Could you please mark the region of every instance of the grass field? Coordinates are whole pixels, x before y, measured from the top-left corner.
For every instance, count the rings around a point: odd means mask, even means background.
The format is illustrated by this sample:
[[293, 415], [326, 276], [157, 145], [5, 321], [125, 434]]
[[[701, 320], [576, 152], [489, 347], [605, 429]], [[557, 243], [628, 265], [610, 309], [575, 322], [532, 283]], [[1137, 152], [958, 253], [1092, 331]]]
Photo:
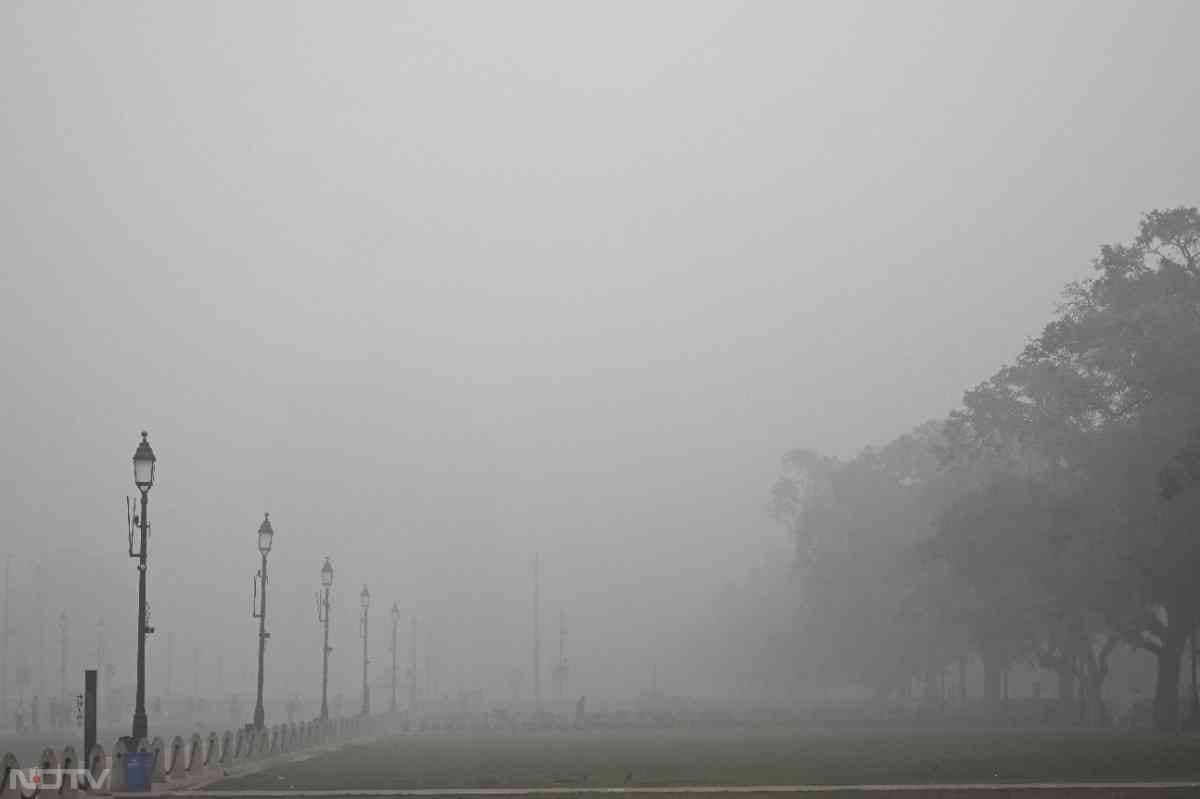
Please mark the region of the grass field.
[[348, 747], [209, 786], [215, 790], [270, 789], [362, 789], [833, 784], [1073, 781], [1200, 781], [1200, 737], [1176, 737], [965, 733], [898, 733], [821, 735], [806, 731], [760, 728], [747, 730], [587, 732], [554, 734], [397, 736]]

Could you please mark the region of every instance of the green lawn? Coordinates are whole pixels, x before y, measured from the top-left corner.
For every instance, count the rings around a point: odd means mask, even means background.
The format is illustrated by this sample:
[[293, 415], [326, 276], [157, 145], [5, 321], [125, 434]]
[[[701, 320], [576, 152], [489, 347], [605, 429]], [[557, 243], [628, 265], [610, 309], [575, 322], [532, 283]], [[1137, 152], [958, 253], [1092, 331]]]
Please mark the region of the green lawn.
[[1200, 781], [1200, 737], [1177, 737], [963, 733], [897, 733], [822, 735], [806, 731], [758, 728], [742, 730], [686, 731], [682, 730], [578, 732], [556, 734], [399, 736], [347, 747], [300, 762], [228, 779], [210, 787], [215, 790], [266, 789], [371, 789], [576, 786], [585, 787], [692, 785], [744, 785], [1149, 780]]

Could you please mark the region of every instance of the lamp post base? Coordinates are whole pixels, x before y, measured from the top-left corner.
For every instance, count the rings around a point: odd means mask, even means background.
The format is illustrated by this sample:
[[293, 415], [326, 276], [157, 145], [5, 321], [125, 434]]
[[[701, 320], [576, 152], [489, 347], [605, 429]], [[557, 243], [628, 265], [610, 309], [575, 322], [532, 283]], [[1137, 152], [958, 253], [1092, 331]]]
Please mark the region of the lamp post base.
[[134, 712], [132, 727], [132, 739], [139, 741], [148, 738], [148, 719], [144, 710]]
[[265, 713], [263, 708], [260, 704], [254, 711], [253, 724], [254, 728], [260, 730], [264, 729], [265, 725]]

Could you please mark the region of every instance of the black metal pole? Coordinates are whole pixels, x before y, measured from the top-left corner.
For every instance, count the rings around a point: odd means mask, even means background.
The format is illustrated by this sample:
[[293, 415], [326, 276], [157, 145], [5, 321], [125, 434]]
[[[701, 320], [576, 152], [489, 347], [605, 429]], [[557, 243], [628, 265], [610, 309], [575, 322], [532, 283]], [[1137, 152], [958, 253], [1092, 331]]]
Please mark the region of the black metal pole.
[[148, 738], [148, 721], [145, 706], [145, 680], [146, 676], [145, 659], [147, 586], [148, 491], [144, 488], [141, 492], [141, 514], [139, 522], [140, 532], [140, 547], [138, 568], [139, 572], [139, 599], [137, 633], [137, 654], [136, 695], [132, 727], [132, 736], [135, 741]]
[[369, 696], [367, 679], [368, 665], [368, 610], [363, 607], [362, 616], [363, 661], [362, 669], [363, 673], [362, 704], [361, 713], [364, 716], [369, 715]]
[[397, 647], [398, 615], [393, 613], [392, 644], [392, 680], [390, 710], [394, 714], [397, 710], [397, 672], [398, 652]]
[[60, 616], [60, 695], [65, 706], [68, 697], [67, 684], [68, 637], [68, 619], [64, 610]]
[[1190, 721], [1193, 728], [1200, 726], [1200, 684], [1198, 684], [1197, 643], [1197, 631], [1194, 627], [1189, 638], [1191, 677], [1191, 704]]
[[257, 696], [254, 714], [254, 728], [262, 730], [265, 725], [265, 714], [263, 702], [265, 642], [267, 638], [265, 627], [267, 592], [267, 552], [262, 552], [261, 582], [261, 602], [259, 616], [260, 625], [259, 636], [258, 660]]
[[84, 711], [84, 766], [90, 770], [92, 766], [90, 759], [92, 751], [96, 744], [97, 736], [98, 690], [98, 674], [96, 669], [86, 669], [85, 674]]
[[410, 656], [411, 670], [409, 686], [409, 712], [411, 717], [415, 715], [417, 699], [417, 621], [415, 617], [411, 618], [410, 640]]
[[322, 693], [320, 717], [323, 720], [328, 720], [329, 716], [327, 697], [328, 673], [330, 648], [329, 643], [329, 610], [330, 606], [329, 595], [329, 586], [324, 588], [323, 604], [324, 616], [323, 620], [324, 628]]

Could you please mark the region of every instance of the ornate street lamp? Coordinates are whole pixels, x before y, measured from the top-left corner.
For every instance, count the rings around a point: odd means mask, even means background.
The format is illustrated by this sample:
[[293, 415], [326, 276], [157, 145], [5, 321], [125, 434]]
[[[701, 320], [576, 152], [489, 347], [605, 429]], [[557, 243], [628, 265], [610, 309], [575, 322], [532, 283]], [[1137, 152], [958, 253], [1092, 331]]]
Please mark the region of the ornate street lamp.
[[329, 645], [330, 591], [333, 580], [333, 568], [327, 556], [321, 571], [321, 578], [322, 592], [317, 593], [317, 611], [318, 621], [323, 624], [324, 637], [323, 654], [323, 663], [320, 718], [324, 721], [328, 721], [329, 715], [327, 697], [329, 655], [332, 650]]
[[141, 431], [142, 439], [133, 455], [134, 481], [141, 494], [141, 513], [133, 518], [133, 522], [140, 530], [140, 548], [135, 552], [133, 546], [132, 526], [130, 530], [130, 557], [138, 558], [139, 584], [137, 635], [136, 692], [135, 706], [132, 724], [132, 736], [135, 741], [148, 738], [148, 722], [145, 705], [146, 662], [147, 608], [147, 544], [149, 531], [148, 512], [148, 494], [155, 480], [156, 457], [148, 441], [147, 431]]
[[254, 727], [260, 730], [265, 727], [265, 714], [263, 700], [265, 645], [269, 635], [265, 628], [267, 589], [267, 556], [271, 549], [274, 532], [269, 519], [269, 513], [266, 513], [258, 531], [258, 548], [261, 554], [262, 564], [255, 581], [255, 594], [261, 589], [260, 605], [255, 609], [252, 596], [251, 614], [259, 620], [258, 673], [257, 686], [257, 698], [253, 722]]
[[274, 532], [269, 520], [269, 513], [264, 513], [264, 520], [260, 525], [258, 532], [258, 548], [264, 557], [271, 551]]
[[397, 640], [398, 626], [401, 613], [397, 602], [394, 602], [391, 610], [392, 632], [391, 646], [392, 662], [392, 677], [390, 711], [394, 714], [397, 710], [397, 678], [398, 656], [398, 644]]
[[369, 692], [367, 679], [368, 663], [368, 613], [370, 605], [370, 593], [365, 583], [359, 597], [362, 612], [361, 619], [360, 632], [363, 643], [363, 678], [361, 715], [365, 716], [369, 715]]

